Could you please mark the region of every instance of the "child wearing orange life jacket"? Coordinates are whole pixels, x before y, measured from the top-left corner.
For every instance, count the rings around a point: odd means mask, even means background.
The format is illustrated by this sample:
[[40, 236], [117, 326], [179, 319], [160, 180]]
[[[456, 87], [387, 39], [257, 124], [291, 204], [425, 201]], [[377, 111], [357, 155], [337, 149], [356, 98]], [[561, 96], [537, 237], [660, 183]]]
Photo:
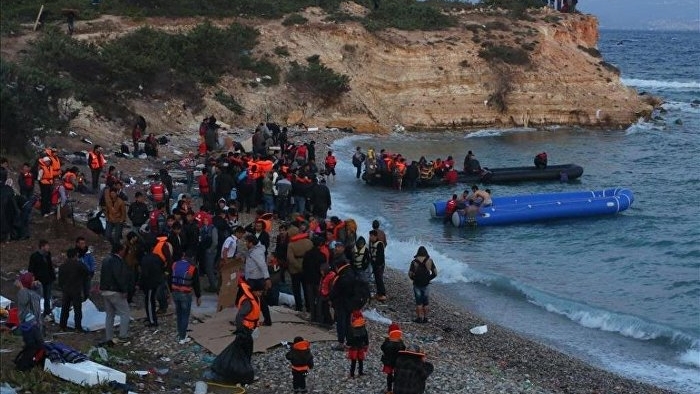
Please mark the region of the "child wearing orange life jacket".
[[382, 372], [387, 375], [386, 382], [387, 380], [387, 394], [392, 392], [394, 374], [394, 370], [398, 353], [406, 349], [406, 347], [402, 339], [402, 332], [396, 323], [392, 322], [388, 329], [388, 336], [381, 346], [382, 354], [381, 361], [383, 365]]
[[294, 393], [307, 393], [306, 384], [306, 376], [309, 370], [314, 368], [313, 356], [310, 350], [310, 343], [302, 337], [299, 336], [295, 337], [290, 349], [285, 356], [291, 363], [293, 382], [293, 387]]
[[322, 277], [319, 289], [320, 299], [319, 298], [320, 306], [320, 319], [322, 324], [329, 327], [333, 326], [333, 319], [330, 313], [330, 307], [329, 298], [331, 289], [336, 277], [336, 273], [335, 270], [331, 269], [329, 264], [322, 264], [320, 270], [321, 268]]
[[358, 376], [364, 376], [363, 364], [367, 351], [369, 343], [367, 330], [365, 324], [365, 320], [362, 314], [361, 310], [354, 310], [351, 315], [351, 326], [347, 336], [346, 343], [348, 347], [347, 356], [351, 361], [350, 372], [350, 378], [354, 378], [356, 366], [358, 367]]

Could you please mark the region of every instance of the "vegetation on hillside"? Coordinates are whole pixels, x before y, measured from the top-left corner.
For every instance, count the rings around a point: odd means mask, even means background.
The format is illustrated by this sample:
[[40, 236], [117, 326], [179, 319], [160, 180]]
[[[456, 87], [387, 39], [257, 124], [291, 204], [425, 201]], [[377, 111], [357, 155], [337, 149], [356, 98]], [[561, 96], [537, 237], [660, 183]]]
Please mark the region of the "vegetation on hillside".
[[[77, 9], [79, 22], [107, 14], [134, 17], [227, 17], [277, 19], [284, 25], [298, 25], [308, 23], [302, 12], [310, 6], [319, 7], [329, 14], [328, 21], [360, 21], [370, 32], [391, 28], [407, 30], [439, 30], [458, 25], [450, 11], [474, 8], [473, 4], [452, 0], [381, 0], [377, 9], [371, 0], [355, 1], [369, 10], [364, 17], [341, 12], [341, 0], [111, 0], [92, 5], [89, 1], [67, 0], [24, 0], [4, 3], [0, 19], [0, 34], [19, 34], [34, 22], [43, 3], [42, 26], [38, 40], [23, 54], [19, 64], [2, 61], [1, 80], [3, 150], [21, 148], [28, 139], [46, 129], [63, 127], [68, 119], [58, 117], [58, 99], [72, 96], [96, 108], [99, 113], [113, 119], [132, 117], [126, 105], [132, 97], [178, 97], [196, 111], [202, 105], [203, 87], [216, 84], [223, 74], [232, 74], [253, 80], [247, 86], [276, 85], [284, 77], [279, 67], [268, 60], [252, 56], [257, 43], [258, 31], [237, 22], [224, 29], [204, 22], [184, 34], [171, 34], [147, 26], [98, 46], [63, 35], [66, 9]], [[350, 89], [348, 76], [337, 73], [320, 62], [317, 56], [308, 58], [308, 64], [291, 63], [286, 80], [303, 95], [320, 99], [323, 105], [331, 105]], [[512, 48], [486, 43], [479, 55], [491, 63], [495, 70], [508, 70], [501, 65], [527, 65], [530, 47]], [[481, 0], [482, 5], [509, 9], [511, 16], [525, 15], [528, 7], [539, 7], [542, 3], [537, 0]], [[510, 75], [502, 78], [492, 100], [502, 112], [506, 110], [506, 96], [510, 90]], [[245, 110], [230, 94], [219, 91], [214, 98], [240, 115]], [[483, 26], [489, 30], [508, 31], [512, 27], [500, 21], [492, 21]], [[278, 57], [290, 56], [288, 47], [278, 45], [273, 52]]]
[[292, 62], [291, 67], [287, 76], [287, 81], [301, 93], [320, 99], [322, 105], [330, 105], [338, 101], [342, 95], [350, 90], [350, 77], [346, 75], [337, 73], [323, 64], [318, 55], [314, 55], [307, 58], [307, 65], [301, 65], [296, 62]]

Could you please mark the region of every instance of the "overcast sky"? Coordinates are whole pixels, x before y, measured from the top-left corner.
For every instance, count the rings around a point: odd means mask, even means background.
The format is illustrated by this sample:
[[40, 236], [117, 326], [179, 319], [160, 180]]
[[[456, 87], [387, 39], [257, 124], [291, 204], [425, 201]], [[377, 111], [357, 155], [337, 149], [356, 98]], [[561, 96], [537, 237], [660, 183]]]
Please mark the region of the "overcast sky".
[[601, 29], [674, 30], [693, 30], [700, 33], [700, 0], [579, 0], [577, 8], [582, 12], [598, 16]]

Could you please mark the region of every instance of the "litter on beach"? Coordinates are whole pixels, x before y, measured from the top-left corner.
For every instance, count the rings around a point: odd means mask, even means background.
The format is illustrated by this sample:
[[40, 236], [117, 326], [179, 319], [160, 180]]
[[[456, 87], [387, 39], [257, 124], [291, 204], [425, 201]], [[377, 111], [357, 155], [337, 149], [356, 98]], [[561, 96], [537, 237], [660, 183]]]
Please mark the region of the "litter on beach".
[[487, 333], [487, 325], [483, 325], [481, 326], [477, 326], [470, 329], [470, 333], [474, 334], [475, 335], [482, 335], [486, 333]]

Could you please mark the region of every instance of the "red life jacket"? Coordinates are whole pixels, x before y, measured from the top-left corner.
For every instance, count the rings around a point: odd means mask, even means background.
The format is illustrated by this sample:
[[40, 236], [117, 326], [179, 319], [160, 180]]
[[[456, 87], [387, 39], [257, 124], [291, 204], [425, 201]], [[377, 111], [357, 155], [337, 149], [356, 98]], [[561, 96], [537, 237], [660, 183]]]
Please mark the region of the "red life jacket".
[[158, 202], [164, 201], [164, 185], [161, 183], [153, 183], [155, 184], [151, 184], [150, 189], [151, 194], [153, 198], [153, 201], [157, 203]]
[[295, 157], [297, 157], [306, 158], [307, 156], [308, 151], [306, 145], [301, 145], [299, 146], [298, 146], [295, 153]]
[[209, 187], [208, 178], [204, 175], [200, 175], [198, 179], [198, 183], [201, 195], [202, 194], [208, 194], [210, 191]]
[[160, 216], [163, 215], [162, 212], [156, 209], [156, 210], [151, 211], [149, 215], [149, 227], [152, 234], [158, 235], [159, 229], [158, 221]]
[[445, 210], [446, 214], [449, 215], [450, 215], [456, 210], [457, 206], [457, 201], [455, 200], [449, 200], [447, 203]]
[[337, 163], [337, 162], [335, 157], [331, 155], [327, 156], [326, 155], [325, 164], [328, 168], [334, 169]]
[[326, 297], [328, 297], [330, 293], [331, 289], [336, 277], [336, 275], [335, 271], [331, 270], [322, 278], [320, 286], [320, 292], [321, 296]]
[[25, 188], [33, 188], [34, 184], [34, 178], [31, 172], [32, 171], [22, 174], [23, 183]]
[[60, 186], [56, 186], [53, 190], [51, 196], [51, 203], [52, 205], [56, 205], [59, 203], [60, 199], [60, 194], [59, 190]]

